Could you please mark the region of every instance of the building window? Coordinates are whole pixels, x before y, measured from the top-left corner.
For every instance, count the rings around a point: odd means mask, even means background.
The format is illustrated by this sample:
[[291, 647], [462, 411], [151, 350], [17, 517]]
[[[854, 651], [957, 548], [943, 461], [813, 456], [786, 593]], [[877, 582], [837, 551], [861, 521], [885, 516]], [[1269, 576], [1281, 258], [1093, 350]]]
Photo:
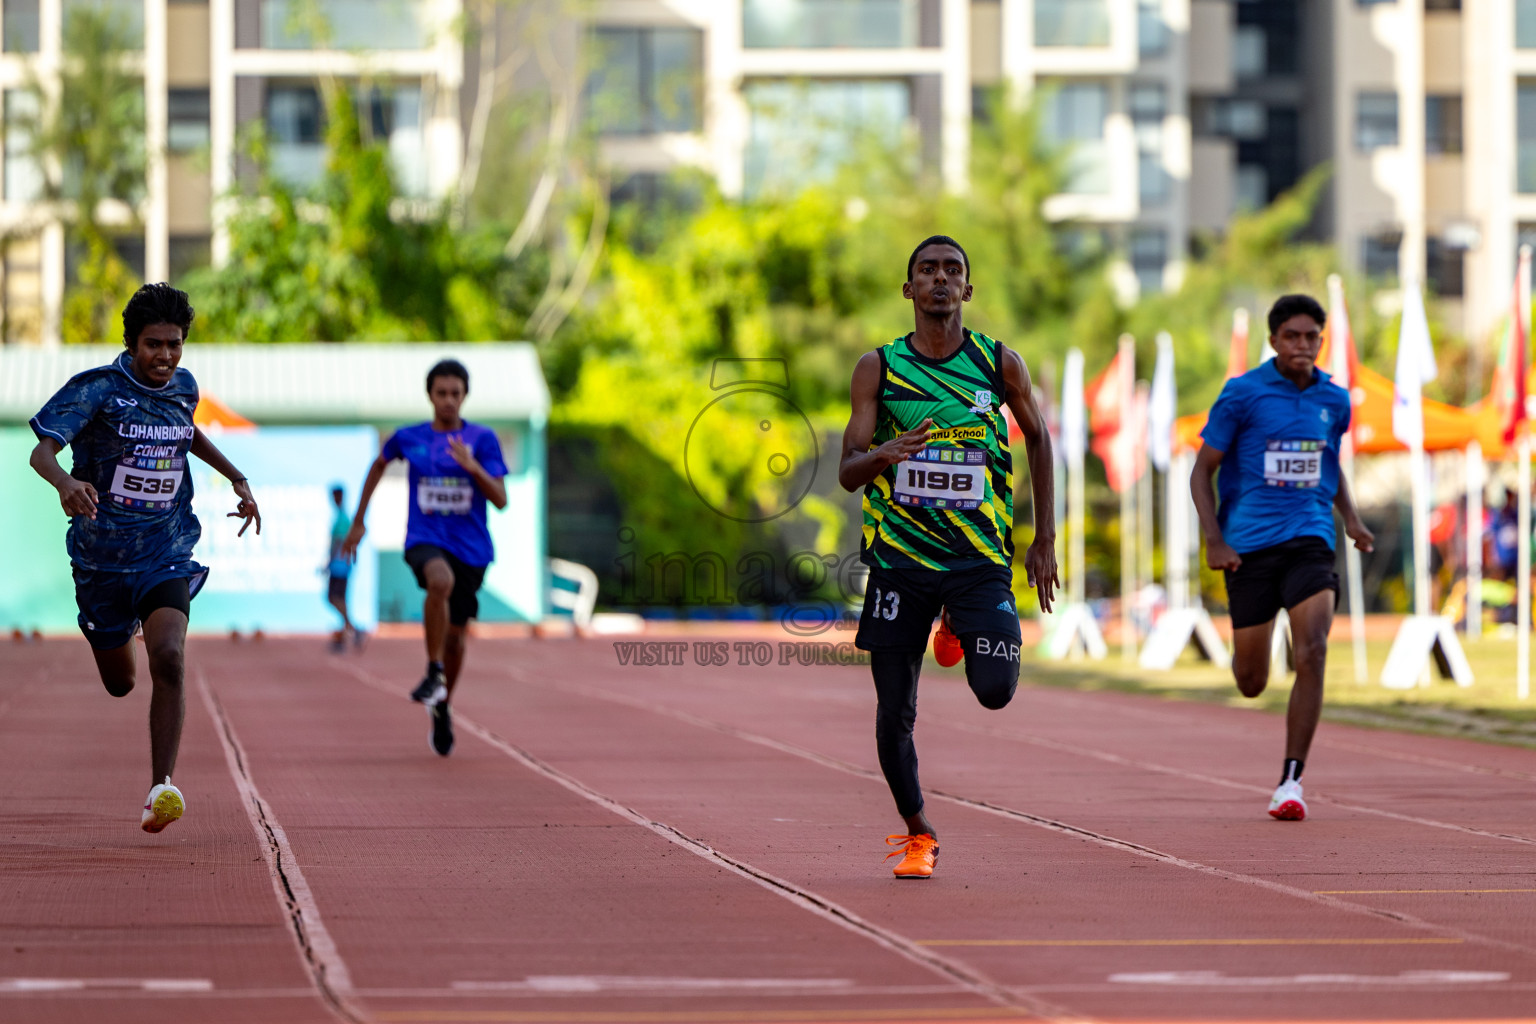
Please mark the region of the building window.
[[1464, 250], [1447, 244], [1443, 239], [1431, 237], [1426, 239], [1426, 279], [1433, 294], [1443, 298], [1458, 298], [1464, 296]]
[[1267, 133], [1268, 111], [1262, 102], [1250, 99], [1214, 98], [1196, 96], [1191, 98], [1190, 112], [1192, 131], [1197, 137], [1215, 137], [1242, 140], [1263, 139]]
[[3, 29], [4, 52], [21, 53], [36, 53], [39, 48], [40, 33], [39, 12], [39, 0], [3, 0], [3, 5], [0, 9], [0, 29]]
[[703, 43], [701, 31], [690, 29], [626, 27], [603, 27], [594, 31], [594, 60], [586, 88], [589, 115], [596, 130], [610, 134], [641, 134], [698, 131], [702, 126], [700, 96], [702, 87]]
[[1396, 0], [1356, 0], [1357, 6], [1364, 7], [1396, 3]]
[[427, 49], [431, 44], [427, 4], [422, 0], [257, 0], [260, 4], [260, 45], [266, 49], [395, 50]]
[[1038, 47], [1107, 47], [1110, 42], [1110, 16], [1108, 0], [1034, 0], [1034, 44]]
[[3, 197], [8, 201], [27, 203], [40, 199], [44, 189], [44, 180], [40, 162], [31, 151], [34, 126], [40, 113], [37, 93], [26, 89], [14, 89], [5, 91], [3, 101], [4, 130]]
[[1398, 98], [1395, 92], [1362, 92], [1357, 95], [1355, 141], [1358, 149], [1365, 151], [1398, 145]]
[[1381, 279], [1396, 280], [1399, 269], [1399, 251], [1402, 237], [1400, 232], [1390, 232], [1365, 236], [1362, 241], [1362, 269], [1368, 277]]
[[184, 89], [174, 88], [167, 91], [168, 126], [167, 135], [167, 146], [173, 152], [191, 152], [207, 147], [210, 141], [210, 94], [208, 89]]
[[1142, 57], [1160, 57], [1167, 52], [1169, 31], [1162, 12], [1161, 0], [1138, 0], [1138, 49]]
[[1233, 70], [1236, 77], [1242, 79], [1264, 78], [1267, 70], [1267, 34], [1263, 26], [1243, 24], [1236, 27], [1232, 39], [1232, 54]]
[[104, 14], [122, 30], [126, 33], [129, 48], [141, 49], [143, 45], [144, 25], [143, 19], [144, 7], [142, 0], [63, 0], [62, 9], [63, 24], [67, 27], [71, 16], [77, 12], [94, 12]]
[[318, 91], [311, 85], [279, 85], [267, 89], [265, 119], [272, 173], [278, 179], [298, 187], [313, 186], [321, 180], [325, 163], [322, 106]]
[[899, 48], [920, 46], [920, 16], [922, 12], [919, 0], [744, 0], [742, 7], [743, 47], [748, 48]]
[[1105, 139], [1105, 121], [1108, 110], [1108, 88], [1102, 84], [1071, 83], [1054, 86], [1047, 95], [1041, 125], [1043, 140], [1067, 149], [1067, 181], [1063, 191], [1074, 194], [1102, 194], [1110, 191], [1110, 170], [1108, 149]]
[[1428, 154], [1457, 155], [1463, 152], [1462, 133], [1462, 97], [1458, 95], [1428, 95], [1426, 99], [1426, 150]]
[[1239, 164], [1235, 170], [1234, 183], [1234, 203], [1235, 211], [1241, 213], [1251, 212], [1264, 208], [1268, 201], [1269, 175], [1265, 166], [1258, 164]]
[[1536, 193], [1536, 80], [1525, 79], [1520, 81], [1517, 90], [1516, 120], [1517, 164], [1516, 171], [1518, 192], [1525, 194]]
[[1515, 0], [1515, 44], [1517, 48], [1527, 49], [1536, 47], [1536, 0]]
[[1130, 260], [1140, 288], [1143, 293], [1162, 291], [1164, 269], [1167, 262], [1167, 232], [1161, 228], [1134, 228], [1130, 234]]
[[1459, 12], [1462, 8], [1462, 4], [1461, 0], [1424, 0], [1424, 10], [1427, 12]]
[[43, 291], [42, 286], [42, 245], [38, 235], [13, 237], [3, 243], [3, 308], [0, 312], [3, 322], [0, 336], [6, 344], [24, 343], [39, 344], [42, 340]]
[[1138, 177], [1140, 202], [1145, 207], [1157, 206], [1166, 201], [1169, 193], [1169, 177], [1163, 164], [1163, 123], [1167, 113], [1166, 91], [1161, 84], [1134, 85], [1130, 90], [1129, 101], [1138, 154]]
[[745, 187], [748, 195], [793, 191], [806, 184], [829, 179], [854, 156], [863, 142], [887, 148], [899, 147], [913, 110], [912, 86], [908, 80], [868, 79], [832, 79], [804, 81], [762, 80], [748, 82], [743, 89], [750, 120], [744, 168]]

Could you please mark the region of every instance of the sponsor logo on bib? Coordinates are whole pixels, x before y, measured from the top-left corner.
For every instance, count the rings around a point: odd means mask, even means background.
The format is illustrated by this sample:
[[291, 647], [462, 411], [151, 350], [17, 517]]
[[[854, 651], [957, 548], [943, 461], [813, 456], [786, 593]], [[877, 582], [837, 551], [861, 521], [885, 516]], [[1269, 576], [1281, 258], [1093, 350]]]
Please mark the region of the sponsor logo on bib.
[[985, 496], [986, 451], [982, 450], [927, 447], [916, 452], [895, 467], [893, 498], [897, 503], [909, 506], [949, 509], [974, 509], [979, 507]]
[[1264, 454], [1264, 476], [1266, 486], [1293, 488], [1315, 488], [1320, 486], [1323, 454], [1327, 443], [1317, 440], [1268, 440]]

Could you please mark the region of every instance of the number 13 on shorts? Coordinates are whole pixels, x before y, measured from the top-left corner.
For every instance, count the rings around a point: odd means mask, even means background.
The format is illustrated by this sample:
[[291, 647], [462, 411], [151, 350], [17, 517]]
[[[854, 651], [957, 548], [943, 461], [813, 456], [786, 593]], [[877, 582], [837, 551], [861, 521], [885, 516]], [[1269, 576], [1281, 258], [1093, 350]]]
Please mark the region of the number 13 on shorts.
[[900, 596], [898, 592], [891, 590], [883, 591], [877, 587], [872, 590], [873, 598], [870, 604], [872, 617], [896, 620], [899, 610]]

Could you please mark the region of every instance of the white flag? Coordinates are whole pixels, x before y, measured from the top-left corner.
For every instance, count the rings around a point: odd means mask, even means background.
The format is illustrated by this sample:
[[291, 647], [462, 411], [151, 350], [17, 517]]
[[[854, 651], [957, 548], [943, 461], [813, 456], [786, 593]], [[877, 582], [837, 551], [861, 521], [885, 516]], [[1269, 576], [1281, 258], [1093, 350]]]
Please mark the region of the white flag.
[[1404, 284], [1404, 306], [1401, 323], [1394, 384], [1393, 419], [1393, 435], [1410, 448], [1422, 446], [1424, 437], [1422, 402], [1422, 385], [1435, 379], [1438, 373], [1421, 293], [1417, 282], [1409, 281]]
[[1173, 434], [1176, 410], [1176, 391], [1175, 387], [1172, 338], [1166, 331], [1156, 335], [1157, 352], [1148, 405], [1149, 452], [1152, 463], [1158, 471], [1167, 472], [1171, 461]]
[[1084, 457], [1086, 449], [1086, 420], [1083, 389], [1084, 357], [1079, 349], [1071, 348], [1067, 354], [1064, 368], [1061, 419], [1062, 449], [1068, 463], [1079, 463]]

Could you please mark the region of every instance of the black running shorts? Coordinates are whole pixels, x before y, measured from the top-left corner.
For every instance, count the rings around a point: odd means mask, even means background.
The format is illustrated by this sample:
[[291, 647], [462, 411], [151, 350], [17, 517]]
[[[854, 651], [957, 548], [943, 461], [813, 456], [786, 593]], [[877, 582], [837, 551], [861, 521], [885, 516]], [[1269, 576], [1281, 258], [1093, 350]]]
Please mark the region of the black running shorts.
[[1007, 568], [991, 563], [974, 568], [951, 570], [897, 570], [871, 566], [855, 645], [864, 650], [924, 651], [928, 645], [933, 622], [942, 607], [948, 610], [952, 630], [960, 637], [986, 635], [1012, 644], [1011, 658], [1016, 661], [1022, 634], [1012, 591], [1012, 572]]
[[454, 555], [435, 545], [417, 544], [405, 550], [404, 558], [413, 571], [418, 583], [425, 590], [427, 586], [425, 568], [428, 562], [440, 558], [447, 562], [454, 575], [454, 585], [449, 598], [449, 611], [450, 623], [455, 626], [463, 626], [478, 615], [478, 590], [482, 587], [486, 566], [470, 566]]
[[1290, 609], [1323, 590], [1333, 589], [1337, 606], [1339, 589], [1335, 552], [1327, 542], [1317, 537], [1301, 537], [1240, 555], [1243, 564], [1235, 571], [1225, 571], [1226, 586], [1231, 619], [1235, 629], [1264, 624], [1274, 619], [1280, 608]]

